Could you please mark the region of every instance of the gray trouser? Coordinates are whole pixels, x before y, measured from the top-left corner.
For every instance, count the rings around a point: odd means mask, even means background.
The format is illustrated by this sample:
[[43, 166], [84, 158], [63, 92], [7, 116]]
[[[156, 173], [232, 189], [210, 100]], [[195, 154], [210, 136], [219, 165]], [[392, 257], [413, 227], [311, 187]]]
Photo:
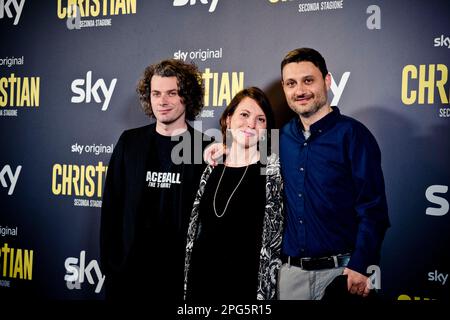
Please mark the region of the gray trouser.
[[284, 263], [280, 269], [278, 285], [279, 285], [279, 300], [319, 300], [323, 297], [325, 289], [332, 281], [334, 278], [343, 273], [344, 267], [312, 271], [307, 271], [295, 266]]

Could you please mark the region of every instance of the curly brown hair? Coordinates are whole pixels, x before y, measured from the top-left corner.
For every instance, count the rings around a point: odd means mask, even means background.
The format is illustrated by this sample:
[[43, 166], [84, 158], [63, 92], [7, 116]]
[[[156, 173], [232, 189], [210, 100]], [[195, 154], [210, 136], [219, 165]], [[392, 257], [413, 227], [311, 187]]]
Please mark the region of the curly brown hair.
[[138, 83], [136, 91], [137, 91], [143, 111], [150, 117], [154, 116], [150, 100], [151, 84], [151, 78], [155, 75], [163, 77], [176, 77], [179, 89], [178, 94], [181, 98], [186, 108], [186, 120], [194, 120], [204, 106], [204, 89], [202, 77], [196, 65], [192, 63], [185, 63], [179, 60], [173, 59], [167, 59], [151, 65], [145, 68], [144, 72]]

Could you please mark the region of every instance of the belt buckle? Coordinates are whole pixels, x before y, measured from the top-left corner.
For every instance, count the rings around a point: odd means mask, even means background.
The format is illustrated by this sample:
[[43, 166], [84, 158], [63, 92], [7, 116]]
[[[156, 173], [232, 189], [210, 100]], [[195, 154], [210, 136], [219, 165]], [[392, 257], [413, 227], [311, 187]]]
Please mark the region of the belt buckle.
[[300, 258], [300, 265], [301, 269], [306, 270], [310, 270], [310, 269], [306, 268], [308, 269], [305, 269], [304, 264], [303, 266], [303, 262], [308, 262], [312, 260], [310, 257], [305, 257], [307, 258]]
[[[303, 258], [299, 258], [300, 264], [299, 268], [300, 267], [302, 270], [303, 268]], [[291, 256], [288, 256], [288, 265], [291, 266]]]

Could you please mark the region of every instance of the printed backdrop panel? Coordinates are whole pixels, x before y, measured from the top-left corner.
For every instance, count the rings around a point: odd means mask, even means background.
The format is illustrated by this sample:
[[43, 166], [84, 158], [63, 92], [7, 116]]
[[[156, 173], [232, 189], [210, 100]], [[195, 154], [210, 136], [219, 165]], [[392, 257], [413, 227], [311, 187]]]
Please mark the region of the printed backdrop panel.
[[103, 299], [104, 276], [99, 265], [99, 223], [103, 189], [109, 159], [121, 131], [151, 122], [141, 111], [135, 88], [141, 74], [147, 65], [169, 57], [195, 62], [201, 70], [206, 90], [204, 110], [194, 125], [203, 131], [217, 128], [220, 115], [235, 93], [246, 86], [257, 86], [266, 91], [274, 107], [279, 128], [294, 116], [286, 104], [280, 83], [280, 61], [289, 50], [299, 47], [313, 47], [323, 54], [334, 79], [329, 98], [345, 114], [362, 121], [376, 137], [381, 149], [391, 223], [383, 245], [381, 266], [373, 270], [383, 293], [390, 300], [449, 299], [449, 245], [450, 123], [450, 86], [448, 76], [450, 64], [449, 2], [444, 0], [421, 1], [417, 0], [376, 1], [360, 0], [321, 1], [297, 0], [180, 0], [158, 1], [123, 0], [83, 1], [61, 0], [49, 1], [12, 0], [0, 2], [0, 137], [0, 295], [52, 299]]

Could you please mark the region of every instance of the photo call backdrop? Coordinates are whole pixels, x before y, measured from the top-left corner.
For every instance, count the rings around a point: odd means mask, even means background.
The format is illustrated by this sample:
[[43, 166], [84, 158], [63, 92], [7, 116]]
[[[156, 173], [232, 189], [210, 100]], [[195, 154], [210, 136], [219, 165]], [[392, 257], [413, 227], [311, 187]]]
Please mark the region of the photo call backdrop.
[[138, 80], [147, 65], [169, 57], [195, 62], [205, 82], [205, 107], [193, 126], [203, 131], [219, 127], [218, 118], [236, 91], [248, 86], [258, 86], [267, 93], [274, 107], [278, 129], [294, 116], [286, 104], [280, 82], [280, 63], [286, 52], [299, 47], [312, 47], [323, 54], [333, 78], [329, 98], [342, 112], [363, 122], [372, 132], [380, 145], [391, 224], [383, 244], [381, 264], [369, 270], [375, 277], [375, 283], [389, 300], [449, 300], [450, 224], [449, 206], [450, 164], [450, 54], [450, 1], [370, 0], [313, 1], [309, 0], [177, 0], [155, 1], [133, 0], [0, 0], [0, 297], [104, 300], [104, 277], [99, 262], [99, 227], [103, 189], [108, 163], [114, 146], [123, 130], [148, 124], [150, 120], [142, 112], [135, 89]]

